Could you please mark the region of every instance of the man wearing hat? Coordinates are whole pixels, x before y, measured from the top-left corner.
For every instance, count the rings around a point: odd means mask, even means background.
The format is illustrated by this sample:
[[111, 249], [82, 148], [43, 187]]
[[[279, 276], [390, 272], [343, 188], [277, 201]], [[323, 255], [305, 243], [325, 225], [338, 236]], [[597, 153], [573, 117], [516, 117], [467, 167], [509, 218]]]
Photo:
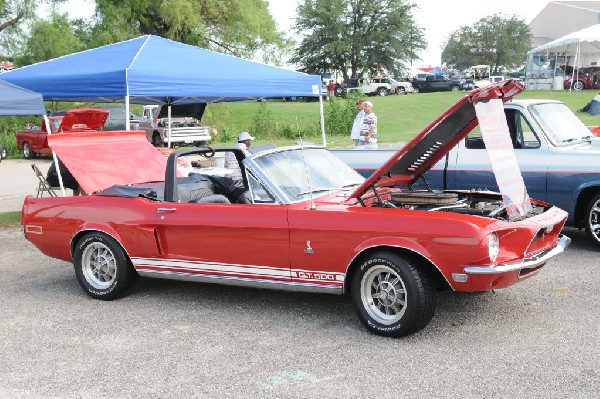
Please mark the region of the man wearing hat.
[[358, 111], [358, 113], [354, 120], [351, 132], [351, 139], [353, 140], [355, 145], [358, 145], [360, 134], [360, 128], [361, 124], [364, 114], [363, 105], [366, 101], [362, 99], [359, 99], [356, 104]]
[[[230, 177], [234, 180], [243, 180], [243, 178], [240, 166], [234, 152], [226, 152], [225, 158], [224, 167], [232, 170], [233, 171]], [[239, 133], [238, 138], [238, 142], [237, 146], [246, 156], [250, 155], [250, 154], [247, 148], [251, 146], [251, 141], [256, 138], [252, 136], [246, 131]]]
[[360, 135], [359, 140], [357, 146], [369, 146], [375, 148], [377, 141], [377, 118], [372, 110], [373, 104], [369, 101], [365, 101], [363, 104], [364, 115], [361, 122], [360, 127]]

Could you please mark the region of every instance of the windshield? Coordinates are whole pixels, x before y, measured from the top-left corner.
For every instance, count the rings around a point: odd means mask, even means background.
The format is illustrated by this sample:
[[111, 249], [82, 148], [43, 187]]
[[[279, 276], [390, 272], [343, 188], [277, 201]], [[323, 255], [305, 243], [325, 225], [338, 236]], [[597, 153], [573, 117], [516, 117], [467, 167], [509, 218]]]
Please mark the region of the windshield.
[[546, 103], [544, 104], [538, 104], [530, 106], [529, 109], [534, 118], [552, 143], [557, 146], [561, 146], [579, 142], [590, 139], [592, 135], [590, 131], [581, 121], [565, 104], [559, 103]]
[[298, 148], [270, 153], [255, 158], [256, 163], [273, 184], [279, 188], [292, 202], [308, 199], [312, 195], [317, 195], [345, 188], [354, 188], [364, 182], [364, 178], [324, 148], [306, 148], [302, 151]]

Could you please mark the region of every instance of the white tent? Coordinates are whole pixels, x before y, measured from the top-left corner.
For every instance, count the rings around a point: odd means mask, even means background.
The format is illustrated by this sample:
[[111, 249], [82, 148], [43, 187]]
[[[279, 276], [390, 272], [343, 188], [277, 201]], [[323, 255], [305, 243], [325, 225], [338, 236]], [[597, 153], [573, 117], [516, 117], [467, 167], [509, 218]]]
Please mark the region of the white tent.
[[[537, 79], [544, 78], [552, 81], [553, 77], [557, 77], [557, 66], [562, 65], [573, 67], [573, 75], [575, 75], [579, 68], [587, 66], [592, 66], [592, 62], [598, 62], [600, 59], [600, 24], [597, 24], [569, 34], [548, 43], [535, 48], [528, 52], [527, 73]], [[537, 55], [537, 58], [543, 57], [546, 61], [548, 66], [552, 64], [553, 68], [540, 71], [541, 67], [534, 62]], [[562, 69], [563, 74], [566, 67]]]

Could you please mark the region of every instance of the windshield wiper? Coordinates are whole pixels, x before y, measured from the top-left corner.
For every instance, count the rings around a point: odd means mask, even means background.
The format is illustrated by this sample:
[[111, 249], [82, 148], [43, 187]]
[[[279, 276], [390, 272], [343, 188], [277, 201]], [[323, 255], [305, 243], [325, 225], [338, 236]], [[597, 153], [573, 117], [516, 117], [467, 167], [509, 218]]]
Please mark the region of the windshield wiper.
[[302, 192], [299, 193], [299, 195], [303, 195], [311, 193], [316, 193], [329, 191], [336, 190], [347, 189], [353, 187], [358, 186], [362, 183], [350, 183], [352, 184], [348, 184], [341, 187], [332, 187], [324, 188], [326, 187], [317, 188], [309, 190]]

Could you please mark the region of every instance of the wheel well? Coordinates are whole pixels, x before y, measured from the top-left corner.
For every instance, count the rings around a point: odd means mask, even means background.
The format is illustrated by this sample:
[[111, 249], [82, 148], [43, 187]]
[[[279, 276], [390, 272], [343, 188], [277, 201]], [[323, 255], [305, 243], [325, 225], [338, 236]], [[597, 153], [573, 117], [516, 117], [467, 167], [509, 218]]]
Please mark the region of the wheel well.
[[573, 217], [573, 226], [579, 228], [584, 226], [584, 215], [585, 209], [587, 205], [593, 196], [600, 192], [600, 187], [594, 186], [596, 187], [589, 187], [585, 189], [580, 193], [576, 203], [575, 209]]
[[73, 259], [74, 255], [74, 252], [78, 242], [85, 234], [90, 233], [95, 233], [93, 232], [101, 233], [113, 239], [121, 248], [125, 254], [131, 266], [133, 267], [130, 256], [119, 240], [117, 239], [111, 234], [101, 230], [93, 229], [88, 230], [83, 230], [78, 232], [72, 239], [70, 245], [70, 252]]
[[398, 256], [402, 257], [411, 261], [422, 270], [424, 270], [431, 279], [438, 291], [450, 290], [451, 288], [449, 284], [439, 270], [425, 257], [413, 251], [403, 248], [388, 246], [381, 246], [366, 249], [354, 259], [348, 268], [345, 278], [344, 287], [344, 291], [348, 293], [352, 279], [357, 271], [359, 266], [364, 259], [374, 253], [383, 251], [392, 253]]

